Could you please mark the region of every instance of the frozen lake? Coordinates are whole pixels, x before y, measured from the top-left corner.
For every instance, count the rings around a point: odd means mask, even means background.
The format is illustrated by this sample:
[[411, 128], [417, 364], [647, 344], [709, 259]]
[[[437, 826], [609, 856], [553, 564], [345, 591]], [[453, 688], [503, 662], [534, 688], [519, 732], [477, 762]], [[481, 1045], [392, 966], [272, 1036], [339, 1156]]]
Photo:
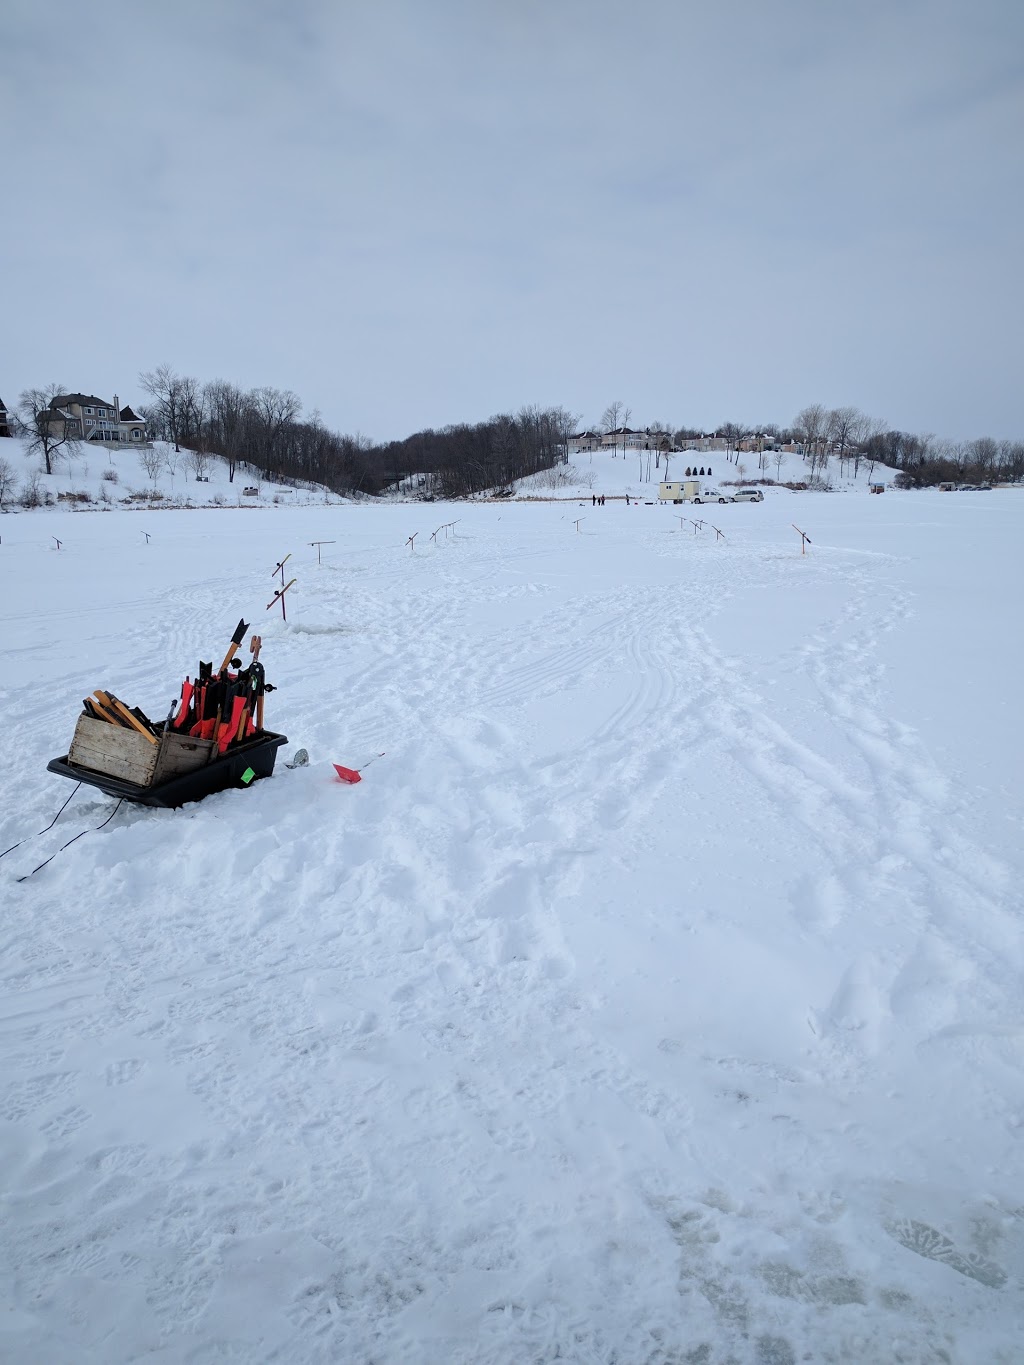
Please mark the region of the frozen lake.
[[[565, 502], [20, 515], [0, 519], [4, 573], [0, 848], [38, 833], [73, 790], [44, 766], [67, 748], [83, 696], [102, 686], [159, 719], [201, 657], [219, 662], [240, 613], [263, 635], [268, 725], [310, 751], [311, 765], [173, 812], [126, 806], [24, 883], [16, 881], [78, 832], [101, 824], [114, 802], [83, 786], [50, 832], [29, 839], [0, 863], [0, 1170], [3, 1188], [1, 1355], [18, 1362], [338, 1361], [510, 1365], [557, 1360], [627, 1365], [1018, 1362], [1024, 1305], [1024, 969], [1020, 592], [1024, 490], [977, 494], [769, 494], [764, 504], [704, 508]], [[291, 552], [288, 622], [270, 610], [274, 563]], [[336, 783], [331, 762], [359, 767], [376, 758], [357, 787]]]

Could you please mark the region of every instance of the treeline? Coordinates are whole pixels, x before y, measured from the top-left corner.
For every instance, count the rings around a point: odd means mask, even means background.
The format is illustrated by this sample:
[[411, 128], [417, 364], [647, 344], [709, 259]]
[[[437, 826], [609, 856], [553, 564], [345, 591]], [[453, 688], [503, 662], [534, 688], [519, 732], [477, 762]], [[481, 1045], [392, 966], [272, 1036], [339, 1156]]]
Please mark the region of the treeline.
[[1024, 477], [1024, 440], [999, 440], [987, 437], [958, 442], [940, 439], [932, 434], [915, 434], [888, 428], [884, 422], [851, 408], [828, 409], [815, 404], [798, 414], [789, 437], [802, 445], [812, 470], [827, 468], [830, 458], [837, 458], [841, 466], [852, 460], [855, 474], [864, 460], [872, 470], [877, 463], [899, 471], [897, 482], [901, 487], [923, 487], [945, 482], [985, 482], [993, 479], [1015, 481]]
[[516, 415], [502, 414], [477, 424], [458, 424], [421, 431], [402, 440], [377, 445], [363, 437], [338, 434], [326, 428], [316, 413], [302, 419], [300, 399], [292, 392], [268, 387], [246, 390], [222, 380], [203, 384], [164, 365], [138, 378], [150, 400], [142, 410], [150, 436], [190, 450], [198, 473], [206, 456], [217, 455], [226, 462], [230, 482], [243, 463], [276, 480], [317, 483], [341, 494], [378, 493], [390, 485], [405, 483], [426, 497], [457, 498], [495, 488], [510, 488], [516, 480], [565, 461], [567, 442], [578, 418], [560, 408], [523, 407]]
[[[1024, 441], [985, 437], [959, 442], [889, 428], [885, 422], [850, 406], [831, 408], [813, 403], [799, 412], [788, 427], [770, 423], [751, 425], [730, 421], [721, 423], [713, 432], [659, 420], [644, 426], [657, 467], [659, 446], [666, 437], [674, 450], [685, 450], [692, 445], [703, 451], [718, 449], [734, 465], [756, 463], [759, 471], [767, 471], [771, 463], [780, 464], [779, 453], [788, 449], [802, 455], [812, 484], [827, 485], [830, 469], [837, 467], [841, 476], [852, 470], [855, 475], [865, 463], [870, 474], [878, 464], [899, 471], [898, 485], [905, 487], [933, 486], [942, 482], [968, 483], [1024, 480]], [[623, 431], [632, 411], [617, 401], [604, 410], [599, 427], [606, 433]]]
[[[238, 471], [281, 482], [319, 485], [341, 495], [377, 494], [394, 485], [415, 496], [454, 499], [487, 491], [510, 492], [516, 481], [567, 462], [570, 438], [578, 432], [580, 417], [561, 407], [528, 406], [472, 424], [452, 424], [381, 444], [328, 429], [316, 411], [304, 417], [300, 399], [291, 391], [268, 387], [245, 389], [223, 380], [202, 382], [164, 365], [138, 376], [148, 401], [138, 407], [151, 438], [168, 442], [200, 477], [214, 456], [223, 459], [231, 482]], [[693, 447], [702, 453], [719, 452], [744, 477], [752, 476], [754, 464], [766, 476], [772, 463], [778, 476], [786, 451], [802, 455], [812, 486], [828, 486], [831, 469], [858, 474], [862, 463], [896, 469], [903, 487], [1024, 479], [1024, 442], [989, 438], [952, 442], [893, 429], [853, 407], [807, 406], [787, 425], [723, 422], [714, 432], [653, 420], [637, 431], [630, 425], [631, 409], [618, 400], [606, 407], [598, 426], [613, 453], [640, 455], [640, 479], [657, 477], [663, 455]], [[55, 459], [69, 458], [78, 441], [69, 425], [55, 420], [51, 405], [60, 385], [21, 394], [15, 425], [49, 474]], [[142, 451], [143, 465], [155, 480], [161, 456]], [[10, 495], [13, 476], [0, 478], [0, 498]]]
[[561, 408], [543, 409], [531, 406], [522, 408], [517, 415], [501, 414], [479, 423], [450, 425], [438, 430], [427, 429], [399, 441], [388, 442], [375, 450], [387, 483], [411, 483], [425, 496], [445, 499], [460, 498], [485, 491], [510, 492], [516, 480], [565, 462], [568, 440], [579, 418]]
[[250, 467], [268, 478], [284, 482], [320, 484], [339, 494], [379, 492], [385, 483], [372, 443], [361, 437], [335, 433], [325, 426], [316, 412], [303, 419], [301, 401], [292, 391], [266, 387], [245, 390], [224, 380], [202, 383], [194, 378], [177, 374], [168, 364], [139, 375], [139, 384], [150, 400], [140, 408], [150, 437], [190, 451], [197, 474], [211, 455], [225, 460], [230, 483], [241, 466]]

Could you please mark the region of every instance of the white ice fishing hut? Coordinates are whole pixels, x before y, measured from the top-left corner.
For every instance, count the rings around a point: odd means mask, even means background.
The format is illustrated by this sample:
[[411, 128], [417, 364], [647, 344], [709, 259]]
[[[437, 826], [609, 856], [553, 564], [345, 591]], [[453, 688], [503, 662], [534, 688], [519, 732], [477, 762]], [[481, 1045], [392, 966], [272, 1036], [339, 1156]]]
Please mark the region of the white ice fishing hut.
[[701, 485], [699, 480], [691, 479], [677, 481], [662, 481], [659, 485], [659, 501], [668, 501], [679, 503], [692, 500], [701, 495]]

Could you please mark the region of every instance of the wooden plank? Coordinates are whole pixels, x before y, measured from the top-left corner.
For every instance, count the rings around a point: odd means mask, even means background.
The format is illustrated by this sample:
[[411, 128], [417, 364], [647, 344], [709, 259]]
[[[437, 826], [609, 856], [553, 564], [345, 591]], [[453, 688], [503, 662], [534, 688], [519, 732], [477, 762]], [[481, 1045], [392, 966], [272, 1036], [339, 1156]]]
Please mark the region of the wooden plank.
[[158, 742], [157, 737], [138, 720], [124, 703], [111, 694], [96, 689], [93, 695], [109, 710], [122, 720], [125, 724], [139, 733], [151, 744], [155, 746]]
[[145, 786], [151, 785], [158, 749], [136, 732], [82, 715], [78, 719], [74, 736], [68, 754], [68, 761], [75, 765]]
[[161, 737], [160, 748], [153, 777], [153, 785], [204, 766], [209, 761], [214, 749], [213, 742], [170, 732]]

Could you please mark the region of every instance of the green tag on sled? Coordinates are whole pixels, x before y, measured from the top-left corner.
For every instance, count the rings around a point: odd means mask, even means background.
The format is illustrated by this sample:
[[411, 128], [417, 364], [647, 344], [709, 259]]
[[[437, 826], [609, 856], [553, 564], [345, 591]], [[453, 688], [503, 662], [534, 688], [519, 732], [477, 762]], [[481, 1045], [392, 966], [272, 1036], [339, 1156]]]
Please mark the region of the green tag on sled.
[[251, 767], [247, 767], [245, 771], [241, 775], [240, 779], [242, 783], [247, 785], [255, 778], [255, 772]]

